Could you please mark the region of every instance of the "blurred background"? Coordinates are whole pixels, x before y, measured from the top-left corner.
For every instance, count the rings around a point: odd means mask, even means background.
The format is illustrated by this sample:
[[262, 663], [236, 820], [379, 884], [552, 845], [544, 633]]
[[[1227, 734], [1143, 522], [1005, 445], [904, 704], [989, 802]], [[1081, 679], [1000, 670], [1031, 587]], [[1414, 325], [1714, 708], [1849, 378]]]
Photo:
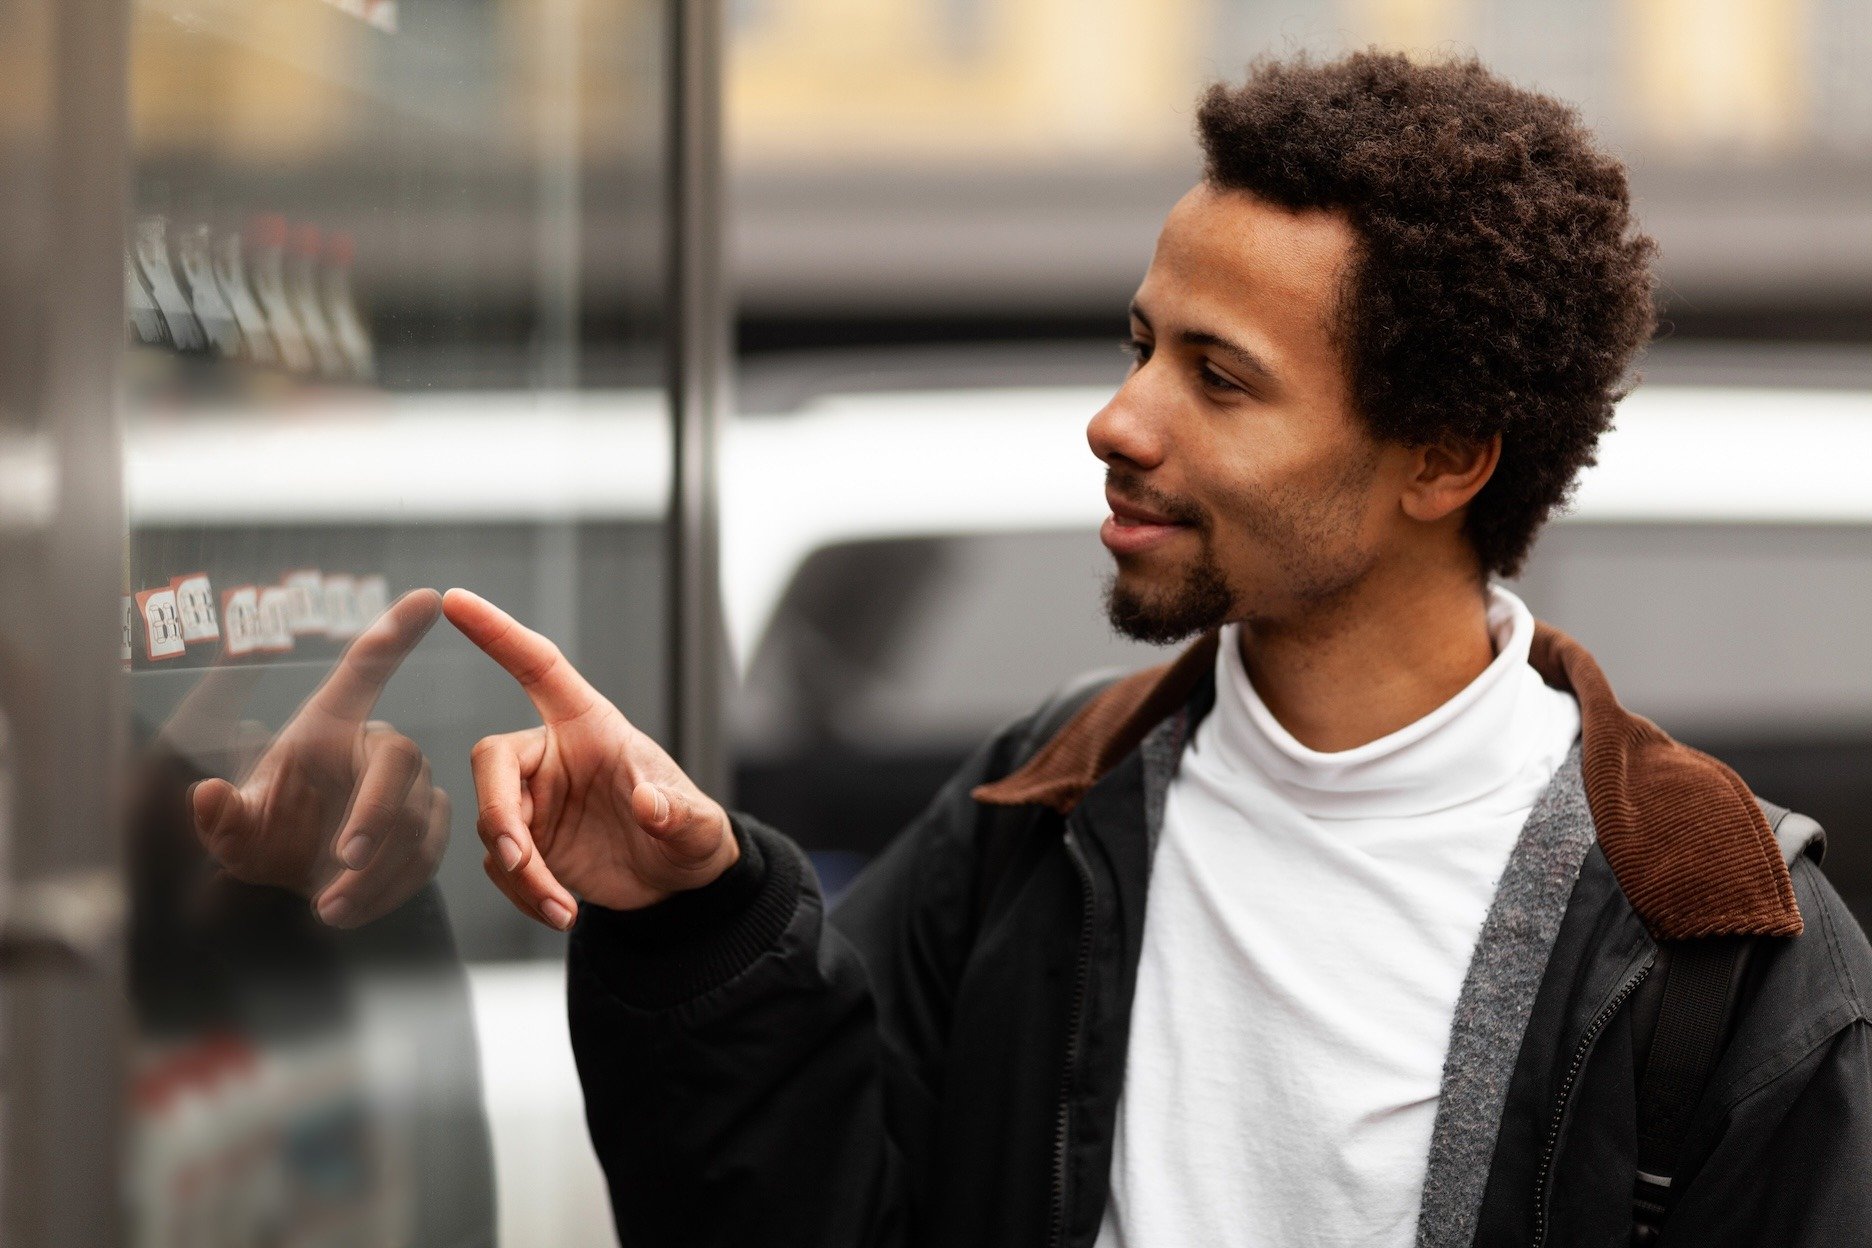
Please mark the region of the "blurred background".
[[[13, 877], [38, 883], [81, 866], [130, 882], [129, 1018], [110, 1014], [101, 979], [55, 968], [7, 990], [6, 1043], [52, 1073], [46, 1099], [8, 1085], [4, 1216], [46, 1232], [20, 1242], [506, 1244], [571, 1246], [614, 1242], [564, 1035], [563, 939], [518, 916], [484, 881], [466, 758], [475, 738], [533, 722], [520, 693], [449, 629], [410, 624], [350, 732], [392, 732], [416, 746], [454, 810], [439, 814], [432, 864], [385, 895], [386, 915], [338, 932], [310, 914], [315, 884], [258, 870], [228, 881], [195, 847], [187, 786], [220, 775], [288, 809], [257, 760], [304, 762], [307, 712], [388, 605], [423, 587], [472, 586], [551, 636], [641, 727], [670, 744], [701, 723], [731, 799], [800, 839], [835, 895], [983, 737], [1080, 672], [1162, 661], [1103, 623], [1102, 477], [1083, 428], [1124, 374], [1125, 309], [1166, 211], [1196, 177], [1194, 98], [1257, 58], [1381, 46], [1428, 57], [1463, 54], [1572, 103], [1630, 168], [1640, 223], [1660, 241], [1663, 329], [1571, 513], [1547, 533], [1516, 590], [1597, 653], [1626, 702], [1829, 828], [1829, 873], [1863, 921], [1872, 920], [1872, 145], [1872, 7], [1860, 0], [769, 0], [331, 0], [0, 0], [8, 42], [0, 52], [0, 577], [79, 590], [6, 596], [0, 754], [53, 795], [89, 791], [98, 805], [22, 798], [7, 843]], [[66, 1136], [25, 1126], [35, 1103], [53, 1120], [122, 1133], [127, 1204], [92, 1226], [55, 1213], [95, 1181], [64, 1160]], [[705, 528], [688, 508], [679, 445], [701, 445], [718, 475], [720, 566], [693, 557]], [[343, 813], [358, 775], [315, 757], [302, 809]], [[686, 284], [696, 242], [721, 245], [722, 301]], [[718, 446], [676, 417], [720, 377]], [[72, 671], [100, 677], [85, 724], [62, 721]], [[107, 722], [129, 737], [120, 763], [70, 745]], [[696, 663], [723, 673], [721, 721], [697, 705]], [[720, 197], [677, 176], [701, 146], [722, 177]], [[134, 810], [128, 848], [96, 831], [118, 797]], [[42, 1026], [33, 1011], [82, 989], [92, 1006]], [[674, 626], [691, 598], [721, 612], [711, 627]], [[47, 454], [90, 490], [46, 488]]]

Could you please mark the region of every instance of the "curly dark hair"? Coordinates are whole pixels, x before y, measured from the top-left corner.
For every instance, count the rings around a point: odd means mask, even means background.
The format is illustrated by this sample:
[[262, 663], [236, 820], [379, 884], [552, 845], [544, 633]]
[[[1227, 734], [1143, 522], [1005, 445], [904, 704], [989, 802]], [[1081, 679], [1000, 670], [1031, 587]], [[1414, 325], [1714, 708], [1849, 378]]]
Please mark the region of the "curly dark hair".
[[1623, 166], [1596, 146], [1572, 108], [1494, 76], [1473, 58], [1417, 64], [1400, 55], [1367, 51], [1329, 62], [1258, 60], [1241, 86], [1213, 85], [1200, 100], [1198, 127], [1209, 185], [1248, 192], [1288, 208], [1343, 209], [1355, 229], [1359, 249], [1337, 314], [1356, 404], [1379, 438], [1415, 446], [1503, 437], [1500, 464], [1468, 509], [1464, 527], [1486, 573], [1517, 574], [1541, 525], [1567, 498], [1629, 385], [1627, 369], [1654, 329], [1652, 240], [1634, 228]]

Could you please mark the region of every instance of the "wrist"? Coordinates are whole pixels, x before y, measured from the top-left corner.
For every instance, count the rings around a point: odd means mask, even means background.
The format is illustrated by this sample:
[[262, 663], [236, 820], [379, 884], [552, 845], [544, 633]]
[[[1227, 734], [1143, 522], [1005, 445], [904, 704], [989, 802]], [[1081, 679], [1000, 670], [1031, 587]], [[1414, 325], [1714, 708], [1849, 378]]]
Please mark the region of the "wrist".
[[588, 973], [602, 982], [610, 994], [632, 1006], [656, 1008], [687, 1000], [728, 982], [773, 946], [790, 921], [809, 879], [802, 854], [784, 838], [743, 816], [729, 820], [740, 851], [735, 864], [713, 883], [637, 910], [621, 911], [597, 905], [583, 906], [572, 936], [574, 979]]

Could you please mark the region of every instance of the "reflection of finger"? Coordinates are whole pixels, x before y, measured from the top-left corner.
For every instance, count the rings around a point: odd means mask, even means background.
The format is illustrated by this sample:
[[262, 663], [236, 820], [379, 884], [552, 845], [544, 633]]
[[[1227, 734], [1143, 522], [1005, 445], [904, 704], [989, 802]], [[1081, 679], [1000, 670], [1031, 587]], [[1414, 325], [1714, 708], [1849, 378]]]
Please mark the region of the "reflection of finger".
[[185, 695], [160, 731], [160, 738], [180, 756], [204, 765], [211, 765], [217, 754], [229, 748], [239, 717], [259, 678], [261, 669], [252, 664], [233, 664], [210, 667]]
[[334, 842], [339, 860], [346, 866], [355, 869], [367, 864], [379, 846], [401, 833], [410, 835], [408, 797], [427, 762], [411, 739], [393, 733], [367, 735], [365, 742], [365, 760], [346, 821]]
[[545, 721], [551, 723], [575, 719], [600, 705], [608, 705], [548, 638], [525, 627], [499, 607], [465, 589], [455, 588], [443, 595], [443, 610], [453, 625], [518, 681]]
[[388, 681], [440, 616], [440, 598], [433, 589], [417, 589], [404, 594], [348, 645], [329, 675], [306, 704], [347, 722], [360, 723], [366, 721]]
[[234, 730], [232, 742], [233, 774], [243, 776], [249, 772], [274, 739], [274, 733], [265, 725], [255, 720], [241, 720]]
[[315, 900], [315, 910], [325, 924], [345, 929], [370, 923], [401, 906], [433, 877], [446, 848], [450, 810], [447, 796], [438, 790], [429, 806], [429, 814], [423, 836], [404, 839], [401, 845], [386, 846], [363, 870], [344, 870]]
[[189, 806], [198, 840], [209, 853], [219, 860], [226, 861], [230, 849], [241, 838], [246, 817], [245, 801], [240, 791], [226, 780], [211, 778], [194, 783], [188, 795]]

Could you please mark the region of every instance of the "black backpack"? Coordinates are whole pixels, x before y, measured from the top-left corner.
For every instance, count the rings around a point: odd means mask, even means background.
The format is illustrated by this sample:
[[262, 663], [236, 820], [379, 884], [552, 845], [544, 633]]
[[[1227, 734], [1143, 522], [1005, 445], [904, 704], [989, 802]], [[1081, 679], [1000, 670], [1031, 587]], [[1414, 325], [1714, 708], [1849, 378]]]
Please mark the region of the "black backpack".
[[[1637, 1164], [1633, 1187], [1633, 1248], [1647, 1248], [1656, 1242], [1678, 1192], [1673, 1186], [1689, 1121], [1716, 1066], [1747, 988], [1750, 953], [1766, 938], [1731, 936], [1662, 942], [1651, 971], [1632, 998], [1637, 1110]], [[1757, 798], [1789, 869], [1804, 854], [1818, 863], [1824, 855], [1825, 833], [1814, 820]]]
[[[1631, 998], [1636, 1086], [1637, 1160], [1632, 1206], [1634, 1248], [1647, 1248], [1655, 1242], [1677, 1194], [1672, 1182], [1682, 1156], [1683, 1134], [1715, 1068], [1747, 984], [1750, 952], [1764, 937], [1717, 937], [1661, 943], [1651, 971]], [[1104, 671], [1076, 680], [1052, 696], [1035, 715], [1019, 757], [1025, 759], [1054, 735], [1083, 707], [1116, 678]], [[1789, 869], [1804, 854], [1818, 863], [1824, 855], [1825, 833], [1814, 820], [1757, 798]], [[978, 927], [995, 888], [1010, 867], [1020, 838], [1007, 835], [988, 838], [978, 862], [973, 894], [975, 919]]]

